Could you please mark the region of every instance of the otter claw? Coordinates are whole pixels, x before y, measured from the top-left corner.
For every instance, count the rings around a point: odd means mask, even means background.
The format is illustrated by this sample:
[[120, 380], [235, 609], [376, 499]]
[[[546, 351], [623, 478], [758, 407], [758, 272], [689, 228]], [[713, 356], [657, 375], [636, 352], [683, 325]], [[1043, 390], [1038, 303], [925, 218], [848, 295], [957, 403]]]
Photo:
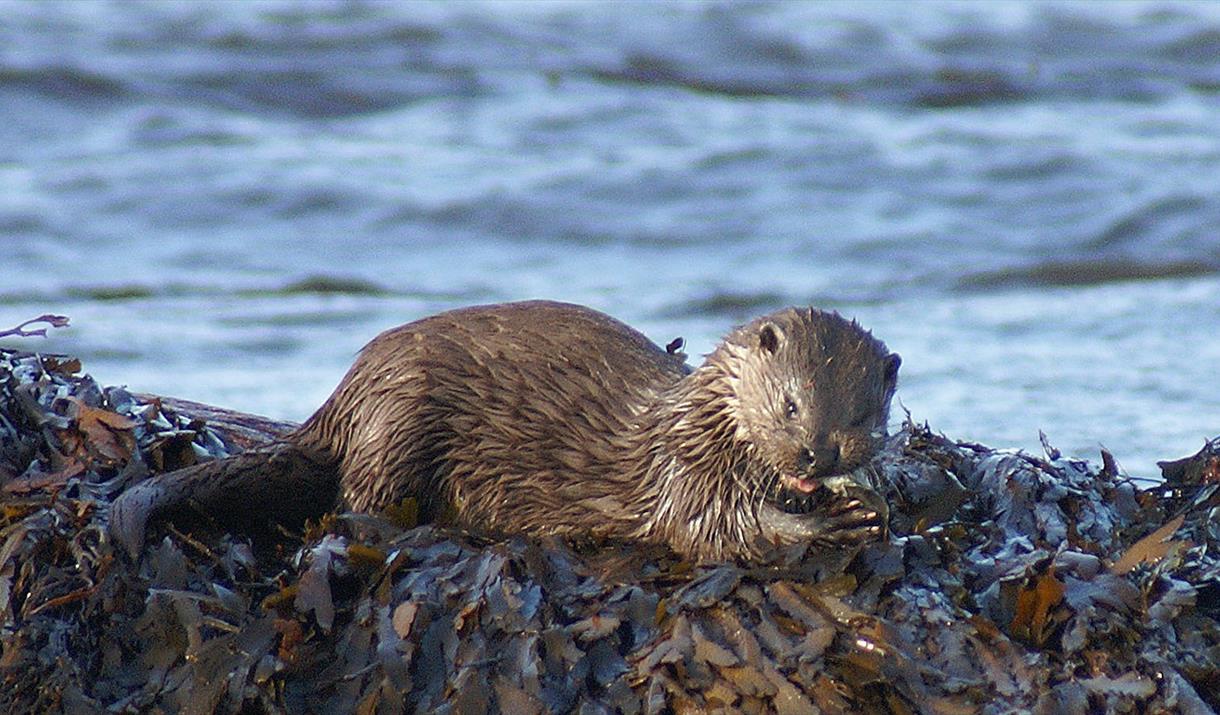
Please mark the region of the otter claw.
[[[834, 502], [830, 505], [828, 510], [830, 514], [837, 517], [851, 514], [865, 507], [859, 500], [854, 499], [846, 502]], [[871, 518], [876, 518], [876, 512], [869, 512], [866, 514], [871, 514]]]

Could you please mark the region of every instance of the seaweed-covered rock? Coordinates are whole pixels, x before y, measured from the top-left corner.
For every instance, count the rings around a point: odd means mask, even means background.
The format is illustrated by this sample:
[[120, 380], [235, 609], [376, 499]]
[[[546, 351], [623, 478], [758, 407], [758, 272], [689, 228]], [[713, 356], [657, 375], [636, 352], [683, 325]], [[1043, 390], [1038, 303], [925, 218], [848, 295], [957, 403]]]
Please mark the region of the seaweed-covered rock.
[[1220, 441], [1210, 443], [1194, 459], [1165, 464], [1166, 482], [1142, 491], [1103, 457], [1101, 468], [1048, 451], [1044, 458], [953, 441], [908, 423], [874, 466], [892, 507], [891, 536], [883, 542], [847, 551], [792, 548], [765, 564], [690, 565], [662, 548], [515, 539], [503, 541], [411, 523], [409, 507], [390, 520], [358, 514], [332, 514], [304, 530], [250, 542], [202, 523], [188, 532], [163, 524], [137, 564], [124, 559], [105, 538], [106, 507], [116, 492], [147, 475], [230, 453], [273, 438], [292, 425], [190, 403], [101, 388], [70, 359], [0, 350], [0, 710], [8, 712], [148, 711], [185, 712], [759, 712], [1212, 712], [1220, 702], [1220, 520], [1216, 520]]

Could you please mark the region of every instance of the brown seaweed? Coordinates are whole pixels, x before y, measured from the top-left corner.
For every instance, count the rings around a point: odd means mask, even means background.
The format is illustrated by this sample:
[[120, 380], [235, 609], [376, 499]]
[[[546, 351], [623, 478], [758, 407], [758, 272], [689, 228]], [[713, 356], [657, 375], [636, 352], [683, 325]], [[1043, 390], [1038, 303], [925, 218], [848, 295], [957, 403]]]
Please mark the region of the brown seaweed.
[[1100, 467], [1047, 450], [1046, 456], [994, 450], [945, 438], [919, 425], [905, 424], [876, 465], [893, 511], [889, 540], [833, 554], [808, 546], [777, 554], [767, 563], [692, 566], [659, 549], [512, 538], [500, 541], [402, 520], [344, 513], [254, 542], [202, 523], [186, 531], [162, 524], [136, 564], [122, 556], [105, 537], [106, 506], [118, 491], [148, 475], [234, 452], [273, 438], [292, 426], [214, 408], [100, 387], [68, 358], [0, 350], [0, 711], [361, 712], [837, 712], [958, 713], [991, 712], [1213, 712], [1220, 704], [1220, 545], [1217, 440], [1193, 458], [1166, 463], [1166, 482], [1141, 490], [1103, 457]]

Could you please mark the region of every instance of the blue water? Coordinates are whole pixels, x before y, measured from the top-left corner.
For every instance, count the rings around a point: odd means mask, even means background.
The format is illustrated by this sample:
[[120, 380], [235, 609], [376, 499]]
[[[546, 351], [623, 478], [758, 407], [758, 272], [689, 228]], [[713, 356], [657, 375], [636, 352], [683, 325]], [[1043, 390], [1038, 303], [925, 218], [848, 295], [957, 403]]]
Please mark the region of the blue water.
[[101, 381], [286, 418], [303, 419], [330, 393], [360, 345], [385, 328], [444, 309], [472, 303], [543, 297], [586, 303], [622, 318], [661, 342], [683, 335], [693, 356], [706, 351], [735, 323], [785, 304], [811, 303], [853, 315], [904, 356], [899, 408], [953, 437], [1036, 450], [1040, 428], [1065, 452], [1092, 458], [1104, 444], [1133, 476], [1156, 476], [1155, 460], [1191, 453], [1220, 427], [1220, 3], [591, 3], [554, 1], [535, 3], [0, 2], [0, 329], [47, 311], [70, 315], [73, 325], [45, 340], [5, 340], [4, 344], [79, 354]]

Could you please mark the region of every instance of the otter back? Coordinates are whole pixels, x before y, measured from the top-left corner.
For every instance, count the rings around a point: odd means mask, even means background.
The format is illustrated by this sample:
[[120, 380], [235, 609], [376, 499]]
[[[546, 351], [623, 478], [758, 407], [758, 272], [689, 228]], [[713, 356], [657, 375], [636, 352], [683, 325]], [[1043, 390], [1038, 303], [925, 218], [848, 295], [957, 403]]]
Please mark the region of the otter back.
[[334, 454], [340, 465], [342, 498], [353, 511], [376, 511], [410, 496], [419, 500], [422, 519], [437, 519], [452, 505], [463, 523], [483, 530], [558, 533], [588, 529], [587, 518], [573, 524], [572, 503], [599, 497], [624, 476], [611, 472], [623, 447], [621, 439], [650, 399], [688, 373], [683, 356], [666, 353], [635, 330], [603, 314], [577, 305], [537, 301], [454, 310], [383, 332], [364, 349], [332, 396], [300, 429], [297, 440]]

